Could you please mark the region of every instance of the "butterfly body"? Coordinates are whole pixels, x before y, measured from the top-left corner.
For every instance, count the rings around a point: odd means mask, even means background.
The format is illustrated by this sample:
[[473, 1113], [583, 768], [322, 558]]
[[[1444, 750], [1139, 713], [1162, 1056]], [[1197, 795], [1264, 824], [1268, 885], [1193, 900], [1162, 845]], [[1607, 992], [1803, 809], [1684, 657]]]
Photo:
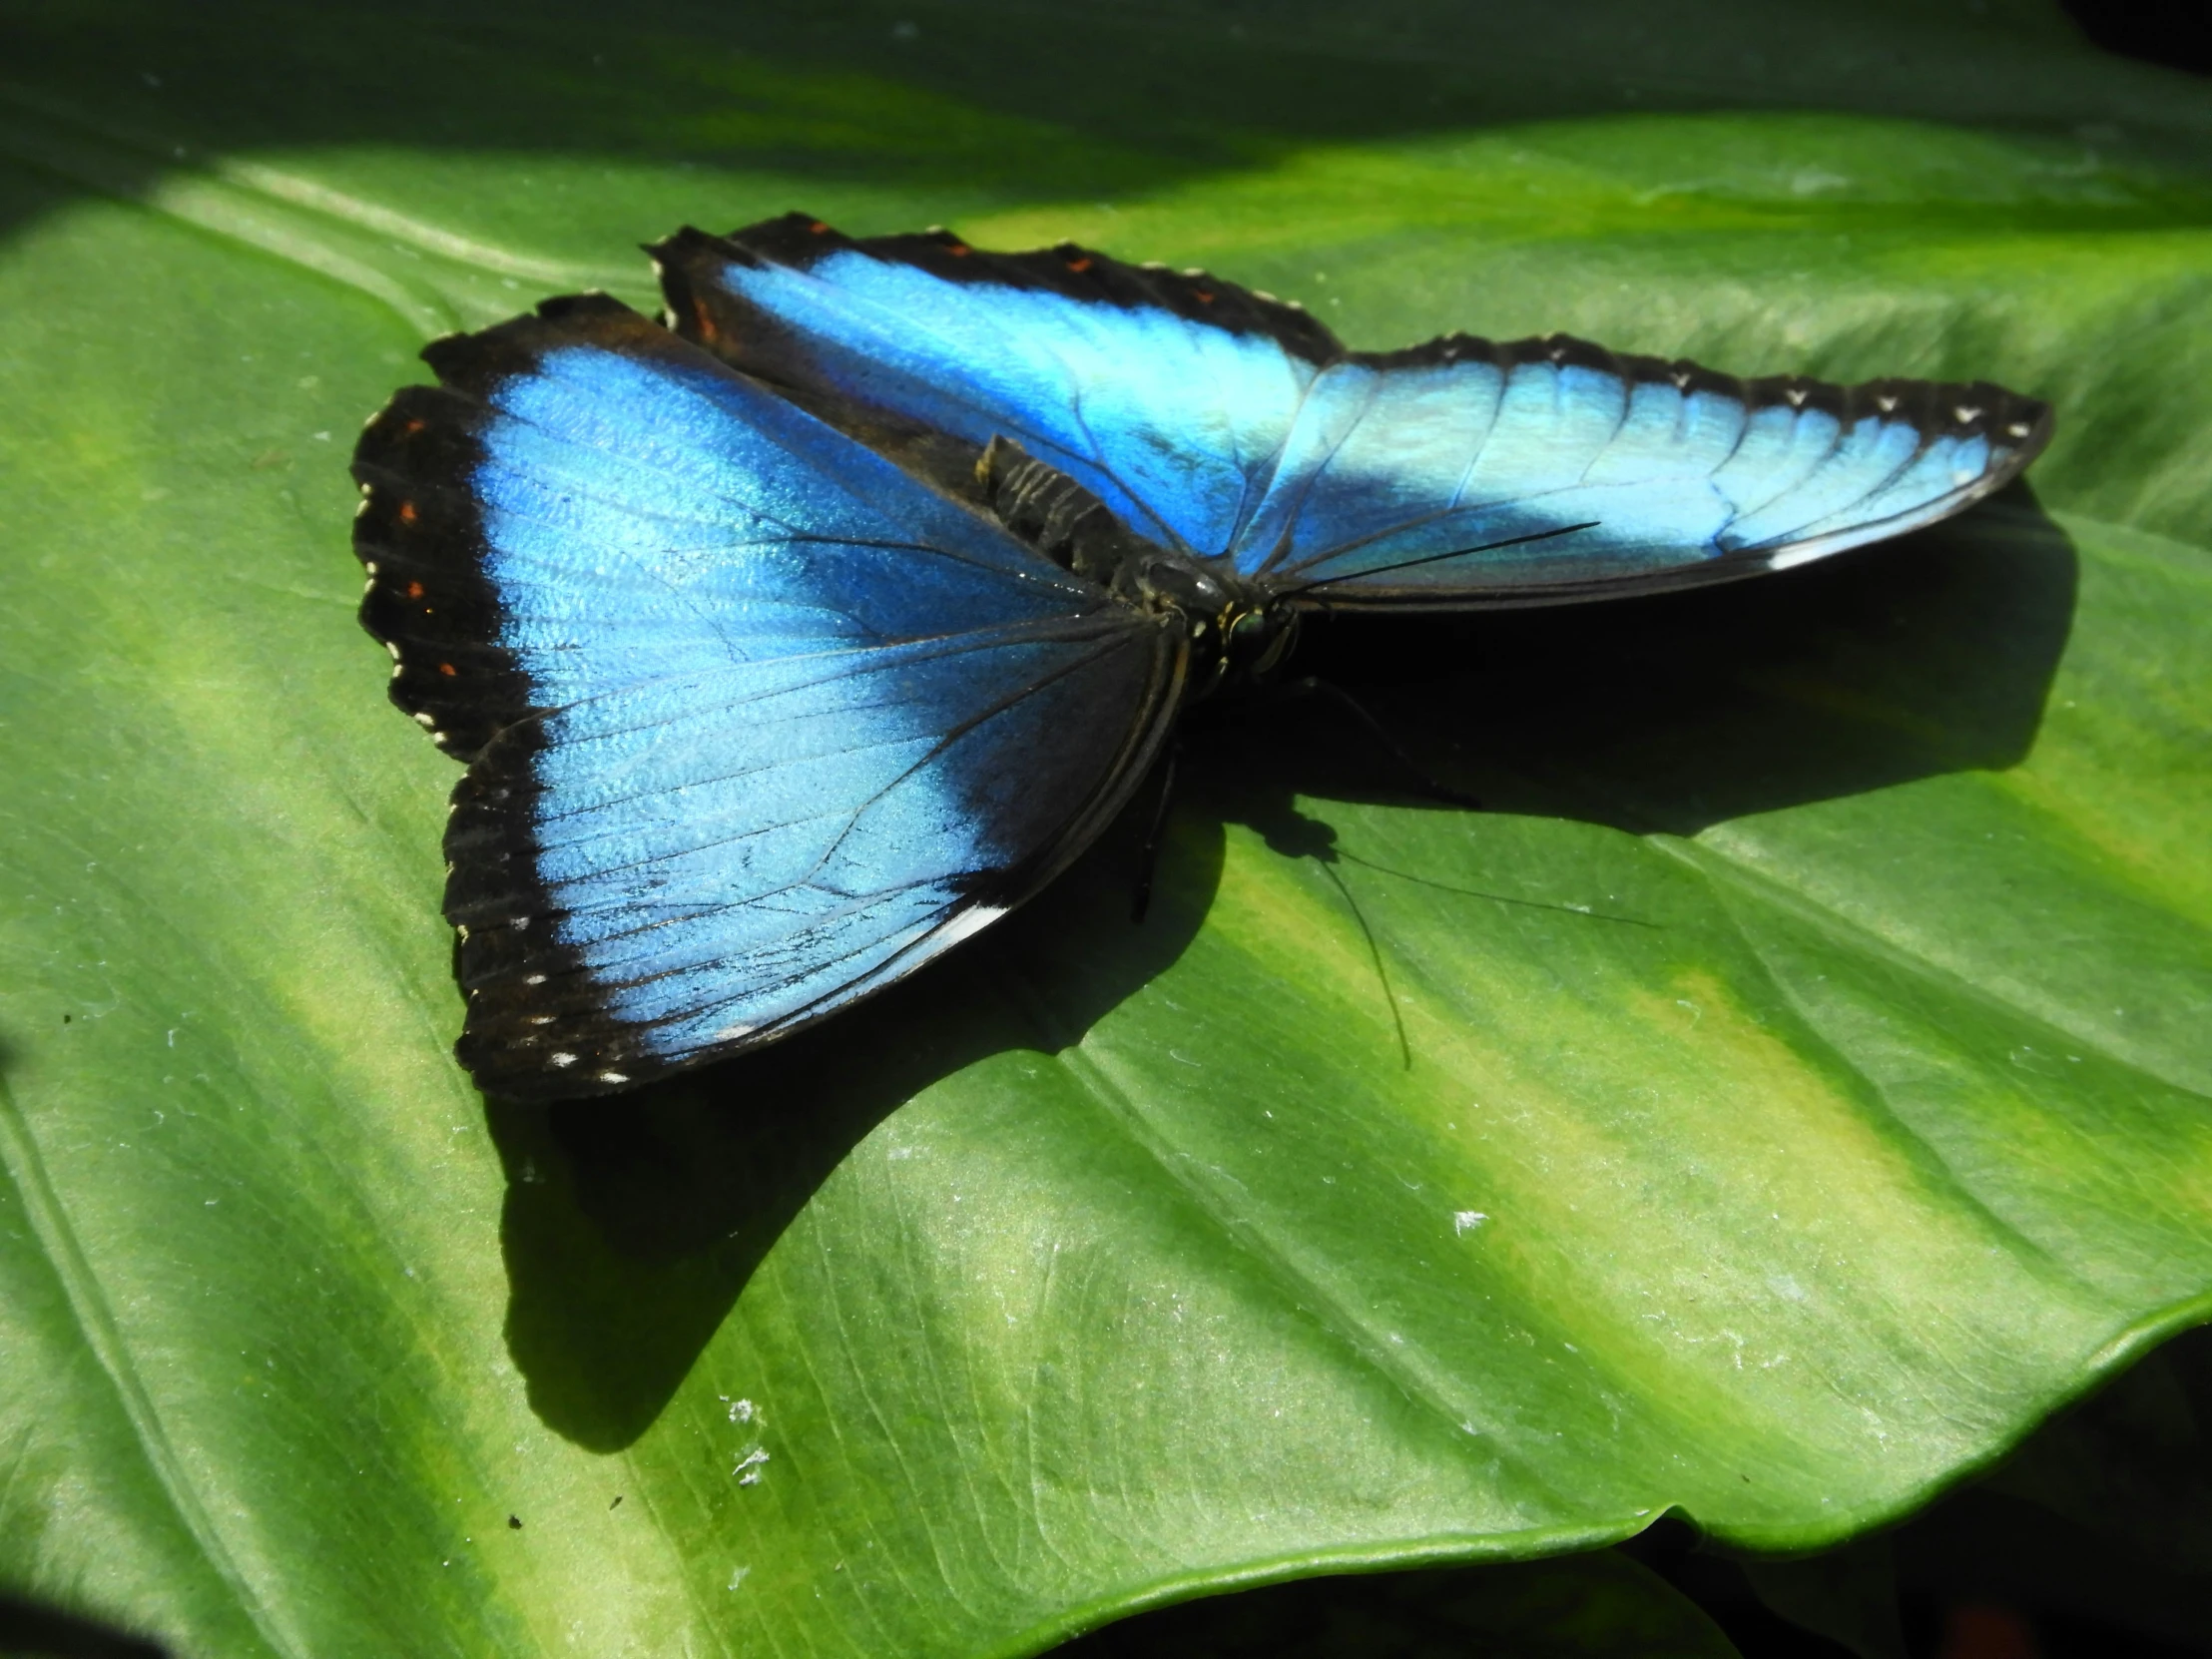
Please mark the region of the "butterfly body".
[[446, 902], [469, 1014], [458, 1052], [487, 1091], [535, 1099], [608, 1092], [771, 1041], [866, 996], [986, 926], [1063, 869], [1126, 804], [1191, 702], [1277, 674], [1307, 612], [1544, 605], [1754, 576], [1935, 521], [2013, 477], [2048, 435], [2048, 409], [1984, 382], [1745, 380], [1559, 338], [1497, 343], [1455, 335], [1398, 353], [1350, 352], [1304, 311], [1211, 277], [1131, 266], [1074, 248], [988, 256], [942, 234], [853, 242], [797, 215], [719, 239], [688, 231], [657, 247], [670, 325], [589, 294], [425, 350], [440, 384], [405, 388], [368, 424], [355, 455], [364, 624], [392, 652], [392, 699], [470, 770], [454, 793]]
[[1009, 530], [1070, 571], [1102, 585], [1119, 600], [1146, 614], [1167, 618], [1185, 636], [1190, 659], [1182, 696], [1188, 704], [1220, 689], [1260, 684], [1282, 666], [1297, 638], [1300, 613], [1288, 599], [1245, 577], [1226, 561], [1202, 559], [1151, 543], [1122, 527], [1090, 491], [995, 435], [976, 462], [976, 479], [987, 506]]

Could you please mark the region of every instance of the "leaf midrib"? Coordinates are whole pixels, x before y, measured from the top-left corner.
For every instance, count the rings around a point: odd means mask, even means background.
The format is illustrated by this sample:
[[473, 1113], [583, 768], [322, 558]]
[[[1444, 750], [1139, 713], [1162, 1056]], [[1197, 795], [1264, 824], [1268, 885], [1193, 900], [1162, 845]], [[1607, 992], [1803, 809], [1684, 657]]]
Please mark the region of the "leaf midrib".
[[1775, 906], [1813, 926], [1844, 949], [1862, 952], [1941, 988], [1946, 994], [1972, 1002], [2041, 1031], [2060, 1036], [2102, 1060], [2147, 1081], [2212, 1105], [2212, 1094], [2190, 1081], [2168, 1076], [2144, 1060], [2113, 1051], [2102, 1035], [2090, 1036], [2055, 1022], [2049, 1014], [1987, 985], [1963, 978], [1955, 971], [1913, 950], [1900, 941], [1833, 908], [1715, 842], [1654, 833], [1643, 838], [1650, 845], [1712, 879], [1729, 881], [1758, 901]]

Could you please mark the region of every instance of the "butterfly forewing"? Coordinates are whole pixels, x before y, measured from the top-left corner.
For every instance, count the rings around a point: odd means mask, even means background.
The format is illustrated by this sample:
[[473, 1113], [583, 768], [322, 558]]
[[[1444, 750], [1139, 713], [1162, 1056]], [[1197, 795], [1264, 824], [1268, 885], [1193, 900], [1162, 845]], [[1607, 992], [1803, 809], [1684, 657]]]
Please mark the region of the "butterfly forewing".
[[983, 255], [948, 237], [904, 237], [857, 243], [796, 215], [720, 239], [686, 231], [655, 249], [675, 325], [740, 366], [792, 386], [829, 388], [981, 444], [1001, 435], [1090, 489], [1127, 527], [1165, 547], [1209, 557], [1224, 554], [1272, 475], [1309, 383], [1342, 346], [1304, 311], [1209, 278], [1126, 265], [1073, 247], [1012, 256]]

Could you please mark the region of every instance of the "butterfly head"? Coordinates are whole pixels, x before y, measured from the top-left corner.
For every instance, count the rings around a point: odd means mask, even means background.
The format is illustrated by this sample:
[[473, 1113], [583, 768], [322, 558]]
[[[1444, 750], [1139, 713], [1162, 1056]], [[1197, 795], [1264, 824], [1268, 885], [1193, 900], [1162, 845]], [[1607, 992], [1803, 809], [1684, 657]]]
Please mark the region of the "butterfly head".
[[1287, 605], [1255, 591], [1226, 570], [1176, 553], [1155, 550], [1131, 571], [1135, 600], [1149, 610], [1174, 612], [1190, 630], [1190, 695], [1196, 699], [1221, 688], [1262, 682], [1272, 675], [1289, 654], [1297, 633], [1297, 613]]

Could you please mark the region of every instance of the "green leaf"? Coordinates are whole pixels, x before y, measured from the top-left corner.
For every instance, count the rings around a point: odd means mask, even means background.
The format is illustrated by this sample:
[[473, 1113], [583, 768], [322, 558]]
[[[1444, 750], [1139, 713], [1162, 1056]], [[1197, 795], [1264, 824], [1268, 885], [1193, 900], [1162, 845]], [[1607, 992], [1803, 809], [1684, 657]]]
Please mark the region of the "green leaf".
[[[2212, 883], [2204, 618], [2212, 595], [2212, 233], [2202, 86], [2087, 53], [2039, 6], [1744, 9], [1702, 0], [1697, 28], [1549, 6], [1035, 11], [932, 4], [773, 15], [647, 6], [510, 20], [468, 8], [19, 7], [0, 111], [0, 502], [12, 581], [0, 665], [8, 785], [0, 794], [0, 1573], [13, 1588], [226, 1655], [750, 1651], [1016, 1655], [1144, 1605], [1310, 1572], [1556, 1554], [1623, 1537], [1673, 1507], [1735, 1546], [1804, 1551], [1902, 1514], [2212, 1302]], [[383, 704], [381, 654], [353, 628], [346, 449], [427, 336], [592, 283], [650, 297], [638, 243], [690, 220], [721, 228], [802, 204], [861, 233], [950, 219], [986, 247], [1074, 236], [1302, 296], [1356, 343], [1556, 328], [1735, 369], [1993, 377], [2057, 401], [2060, 436], [2023, 490], [1932, 535], [1741, 589], [1551, 614], [1320, 630], [1311, 655], [1488, 813], [1422, 805], [1363, 733], [1318, 706], [1232, 711], [1192, 735], [1151, 920], [1132, 928], [1127, 833], [953, 961], [760, 1059], [588, 1110], [488, 1110], [458, 1073], [436, 839], [454, 770]]]

